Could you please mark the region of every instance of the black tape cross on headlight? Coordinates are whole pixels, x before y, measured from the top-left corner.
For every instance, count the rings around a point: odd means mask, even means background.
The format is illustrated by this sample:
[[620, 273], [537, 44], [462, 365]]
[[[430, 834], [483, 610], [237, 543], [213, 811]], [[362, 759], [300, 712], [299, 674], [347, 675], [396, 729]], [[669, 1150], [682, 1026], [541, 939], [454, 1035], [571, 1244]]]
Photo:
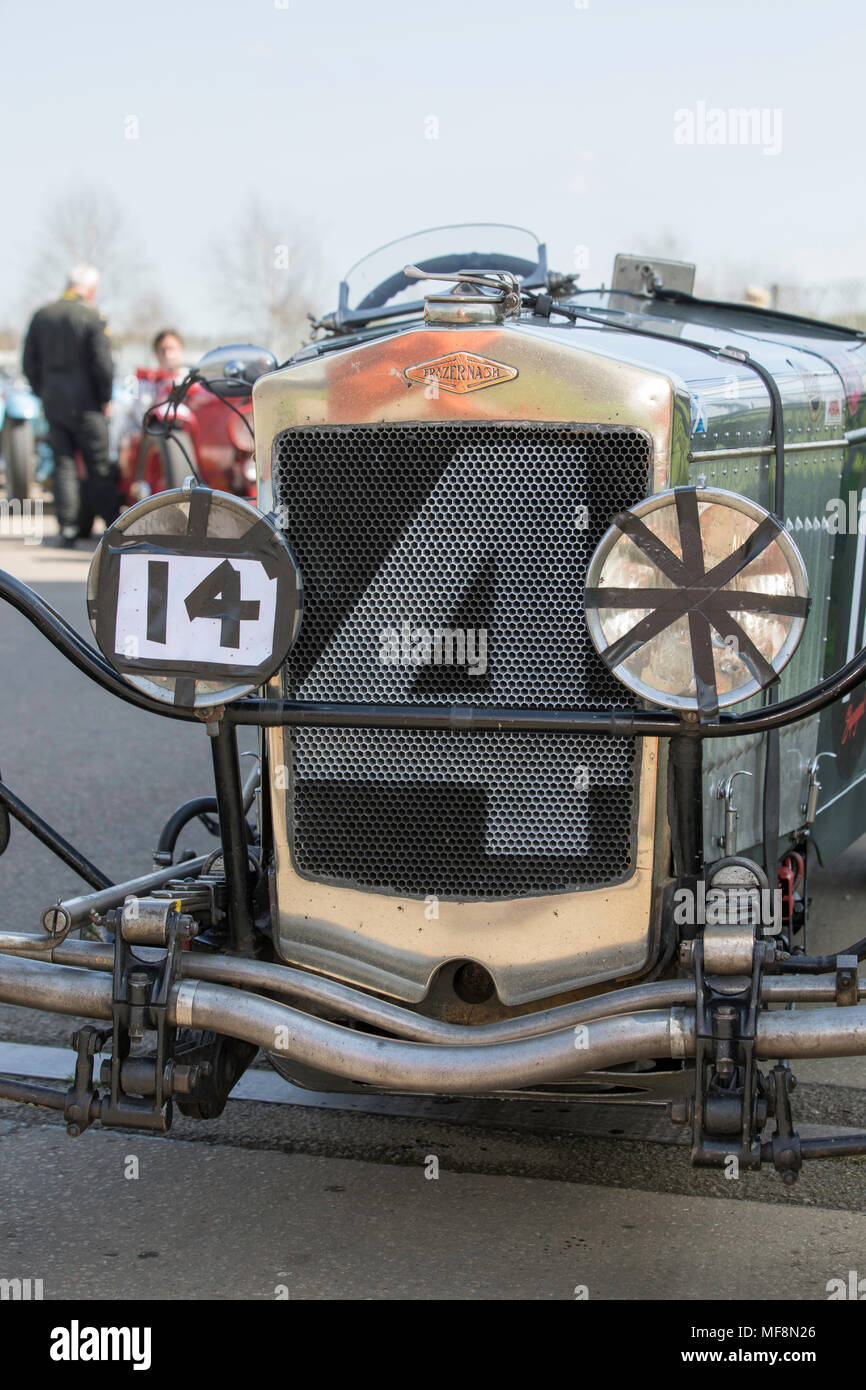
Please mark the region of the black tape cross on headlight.
[[682, 560], [633, 513], [626, 511], [614, 518], [614, 525], [634, 543], [676, 587], [672, 589], [632, 588], [586, 588], [586, 604], [598, 608], [638, 608], [654, 610], [599, 654], [611, 670], [683, 616], [688, 620], [698, 708], [702, 718], [713, 718], [719, 710], [711, 629], [715, 629], [724, 640], [734, 639], [737, 653], [762, 689], [781, 679], [731, 613], [739, 611], [806, 618], [810, 601], [805, 597], [773, 595], [755, 591], [731, 591], [724, 588], [785, 530], [776, 518], [768, 513], [742, 545], [707, 571], [698, 508], [698, 490], [693, 487], [674, 488]]

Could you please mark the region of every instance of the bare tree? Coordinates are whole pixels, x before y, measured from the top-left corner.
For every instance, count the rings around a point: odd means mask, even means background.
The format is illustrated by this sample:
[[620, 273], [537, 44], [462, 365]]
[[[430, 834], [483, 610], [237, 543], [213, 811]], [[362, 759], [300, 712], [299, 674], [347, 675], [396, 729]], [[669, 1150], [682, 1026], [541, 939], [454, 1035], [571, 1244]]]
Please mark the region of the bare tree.
[[321, 269], [319, 257], [307, 235], [300, 234], [287, 215], [254, 199], [229, 234], [213, 244], [211, 251], [215, 296], [228, 318], [231, 331], [239, 337], [257, 341], [283, 356], [298, 347], [309, 331], [308, 313], [321, 306]]
[[123, 208], [108, 189], [92, 187], [72, 188], [58, 195], [45, 214], [43, 241], [32, 260], [26, 283], [28, 304], [61, 292], [70, 267], [78, 263], [94, 264], [101, 272], [100, 300], [110, 310], [112, 317], [120, 317], [142, 292], [141, 283], [145, 269], [137, 241], [131, 232]]
[[150, 342], [159, 331], [172, 325], [175, 317], [169, 309], [162, 294], [154, 290], [139, 295], [132, 303], [123, 317], [122, 332], [124, 338], [137, 342]]

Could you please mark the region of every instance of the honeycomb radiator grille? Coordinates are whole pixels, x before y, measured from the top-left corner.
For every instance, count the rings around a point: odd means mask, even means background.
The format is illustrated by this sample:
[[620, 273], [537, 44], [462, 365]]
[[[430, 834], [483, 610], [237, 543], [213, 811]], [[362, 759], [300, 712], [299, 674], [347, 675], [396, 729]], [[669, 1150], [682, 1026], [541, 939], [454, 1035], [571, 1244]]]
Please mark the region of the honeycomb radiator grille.
[[[592, 647], [583, 616], [583, 586], [590, 557], [615, 513], [647, 495], [652, 460], [650, 440], [636, 429], [556, 424], [461, 423], [289, 428], [273, 441], [275, 495], [285, 530], [304, 577], [305, 607], [300, 637], [284, 669], [284, 693], [294, 699], [375, 703], [607, 709], [628, 708], [632, 696], [609, 674]], [[300, 729], [293, 734], [289, 824], [294, 868], [308, 878], [407, 896], [478, 899], [523, 897], [612, 884], [630, 875], [633, 865], [637, 761], [634, 741], [534, 733]]]

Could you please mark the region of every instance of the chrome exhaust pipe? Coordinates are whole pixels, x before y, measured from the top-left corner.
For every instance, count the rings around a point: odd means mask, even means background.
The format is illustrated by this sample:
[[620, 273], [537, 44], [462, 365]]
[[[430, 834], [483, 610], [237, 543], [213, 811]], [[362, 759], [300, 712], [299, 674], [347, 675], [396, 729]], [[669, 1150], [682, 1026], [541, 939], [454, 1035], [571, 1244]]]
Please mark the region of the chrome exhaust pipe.
[[0, 962], [0, 1002], [58, 1013], [101, 1019], [110, 1019], [112, 1015], [112, 981], [98, 973], [67, 967], [4, 956]]
[[781, 1011], [764, 1015], [760, 1021], [758, 1032], [758, 1056], [762, 1058], [812, 1058], [866, 1055], [866, 1006], [851, 1006], [841, 1008], [801, 1012]]
[[[389, 1090], [457, 1094], [530, 1087], [644, 1058], [684, 1058], [694, 1054], [695, 1012], [676, 1006], [604, 1017], [542, 1034], [500, 1041], [431, 1044], [375, 1036], [335, 1024], [270, 999], [206, 981], [184, 980], [172, 988], [168, 1009], [171, 1024], [203, 1029], [241, 1039], [288, 1059], [349, 1080]], [[104, 1019], [111, 1016], [112, 981], [102, 972], [7, 956], [0, 963], [0, 1002]], [[866, 1055], [866, 1006], [853, 1006], [793, 1014], [786, 1011], [759, 1016], [756, 1049], [760, 1058]]]
[[379, 1089], [444, 1094], [465, 1094], [527, 1087], [568, 1078], [586, 1071], [602, 1070], [643, 1057], [685, 1055], [688, 1033], [685, 1011], [677, 1009], [649, 1011], [599, 1019], [580, 1026], [524, 1039], [475, 1045], [431, 1044], [381, 1038], [317, 1019], [278, 1002], [241, 994], [220, 985], [189, 981], [178, 986], [174, 1006], [177, 1023], [242, 1038], [287, 1059]]
[[[467, 1093], [534, 1085], [616, 1065], [638, 1057], [684, 1055], [689, 1040], [684, 1011], [672, 1009], [617, 1016], [531, 1038], [477, 1045], [435, 1044], [382, 1038], [340, 1026], [260, 996], [204, 981], [183, 981], [172, 988], [167, 1008], [170, 1024], [213, 1031], [247, 1041], [270, 1052], [341, 1077], [379, 1088], [449, 1094]], [[111, 1017], [112, 980], [102, 973], [6, 955], [0, 963], [0, 1002], [102, 1019]]]
[[[341, 983], [285, 965], [202, 953], [183, 953], [180, 967], [185, 978], [232, 985], [288, 999], [299, 1005], [325, 1010], [330, 1015], [354, 1020], [402, 1038], [422, 1042], [472, 1045], [527, 1038], [621, 1014], [695, 1003], [694, 979], [657, 981], [486, 1024], [469, 1027], [433, 1019]], [[68, 939], [46, 950], [44, 937], [0, 932], [0, 952], [100, 971], [113, 970], [113, 947]], [[836, 990], [835, 975], [766, 977], [762, 980], [762, 1002], [834, 1003]], [[159, 960], [164, 956], [163, 950], [137, 948], [143, 959]], [[866, 995], [866, 980], [861, 990]]]
[[[380, 1029], [396, 1036], [421, 1042], [468, 1044], [503, 1041], [534, 1036], [613, 1015], [694, 1001], [694, 983], [686, 980], [655, 982], [496, 1022], [468, 1027], [430, 1018], [344, 984], [284, 965], [233, 957], [186, 953], [181, 958], [181, 972], [186, 978], [231, 985], [278, 996]], [[0, 932], [0, 963], [3, 953], [106, 972], [113, 970], [114, 946], [67, 940], [45, 950], [46, 937]], [[143, 960], [164, 958], [164, 950], [137, 947], [137, 953]]]

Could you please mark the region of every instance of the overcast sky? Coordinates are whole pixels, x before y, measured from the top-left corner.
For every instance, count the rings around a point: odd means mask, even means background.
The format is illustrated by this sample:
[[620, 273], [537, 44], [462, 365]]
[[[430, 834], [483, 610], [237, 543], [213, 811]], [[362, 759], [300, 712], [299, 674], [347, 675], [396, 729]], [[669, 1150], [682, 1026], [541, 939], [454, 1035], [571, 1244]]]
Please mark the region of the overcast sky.
[[[576, 245], [589, 248], [584, 285], [606, 279], [616, 250], [652, 251], [668, 234], [704, 270], [727, 262], [743, 266], [752, 280], [796, 278], [807, 283], [864, 275], [863, 70], [866, 30], [861, 0], [730, 0], [720, 5], [679, 0], [433, 0], [82, 0], [0, 0], [3, 204], [0, 220], [0, 323], [17, 322], [21, 280], [44, 237], [43, 218], [51, 199], [77, 181], [113, 189], [176, 321], [208, 332], [218, 324], [206, 251], [256, 193], [283, 210], [287, 242], [306, 234], [319, 246], [329, 282], [364, 252], [395, 236], [441, 222], [502, 221], [528, 225], [548, 241], [553, 264], [572, 270]], [[756, 143], [719, 143], [719, 112], [756, 107], [765, 121]]]

